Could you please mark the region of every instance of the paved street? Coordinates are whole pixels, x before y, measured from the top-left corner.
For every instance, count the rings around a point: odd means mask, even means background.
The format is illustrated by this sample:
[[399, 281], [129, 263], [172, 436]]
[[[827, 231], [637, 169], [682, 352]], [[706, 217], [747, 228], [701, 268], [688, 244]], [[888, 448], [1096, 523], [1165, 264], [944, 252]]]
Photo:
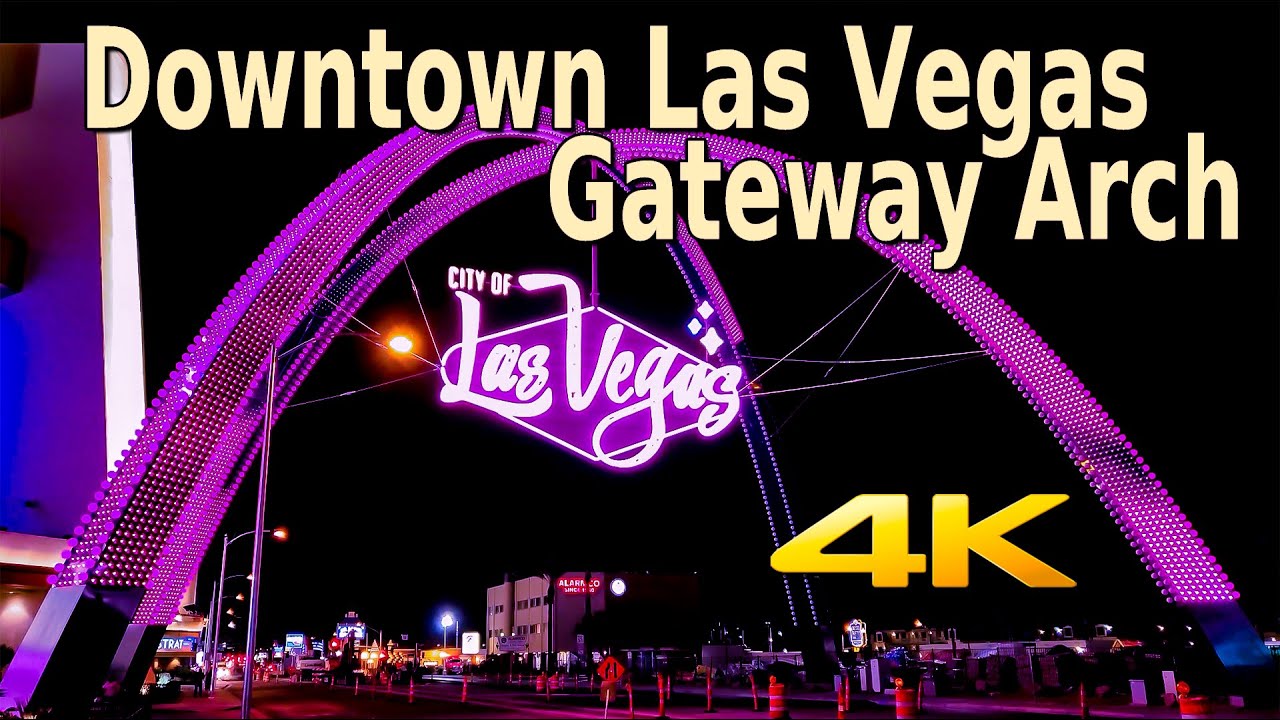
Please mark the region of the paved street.
[[[509, 718], [605, 718], [605, 708], [598, 695], [584, 691], [558, 693], [549, 701], [528, 689], [496, 688], [480, 683], [469, 683], [467, 703], [461, 703], [461, 683], [456, 681], [416, 684], [411, 703], [407, 687], [373, 689], [362, 685], [358, 693], [350, 687], [275, 682], [255, 686], [254, 718], [463, 718], [486, 717]], [[924, 717], [1008, 717], [1079, 716], [1079, 707], [1067, 702], [984, 699], [926, 699]], [[162, 720], [186, 720], [239, 717], [240, 684], [232, 682], [209, 698], [192, 698], [188, 692], [180, 703], [156, 706], [154, 716]], [[749, 691], [716, 688], [715, 711], [723, 717], [765, 717], [768, 701], [762, 693], [759, 712], [753, 712]], [[835, 717], [835, 702], [824, 693], [802, 692], [789, 696], [788, 709], [791, 717], [800, 720]], [[705, 717], [705, 691], [692, 687], [679, 687], [667, 705], [668, 718]], [[1180, 718], [1174, 708], [1136, 708], [1126, 705], [1099, 703], [1089, 709], [1094, 717]], [[855, 697], [849, 718], [889, 718], [895, 716], [892, 698]], [[657, 718], [657, 689], [647, 685], [635, 691], [635, 718]], [[1280, 714], [1241, 711], [1223, 707], [1214, 716], [1234, 718], [1278, 718]], [[608, 712], [608, 717], [623, 719], [629, 716], [625, 691]]]

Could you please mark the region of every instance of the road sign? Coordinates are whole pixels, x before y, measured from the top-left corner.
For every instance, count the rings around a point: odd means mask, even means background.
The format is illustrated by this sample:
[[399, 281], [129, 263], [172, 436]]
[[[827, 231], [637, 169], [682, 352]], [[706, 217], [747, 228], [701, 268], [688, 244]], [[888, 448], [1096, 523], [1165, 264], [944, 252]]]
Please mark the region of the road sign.
[[605, 681], [617, 680], [625, 674], [626, 670], [625, 666], [613, 656], [607, 656], [599, 665], [597, 669], [597, 674]]
[[408, 642], [409, 638], [409, 634], [401, 634], [401, 638], [402, 642]]
[[497, 650], [499, 653], [506, 652], [527, 652], [527, 635], [510, 635], [508, 636], [499, 636], [497, 643]]

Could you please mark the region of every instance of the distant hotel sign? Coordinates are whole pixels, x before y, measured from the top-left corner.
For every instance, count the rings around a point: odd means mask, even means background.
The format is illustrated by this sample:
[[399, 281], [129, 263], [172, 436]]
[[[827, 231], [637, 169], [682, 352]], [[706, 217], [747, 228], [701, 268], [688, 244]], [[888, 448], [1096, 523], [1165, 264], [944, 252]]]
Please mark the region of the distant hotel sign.
[[866, 625], [862, 620], [854, 619], [849, 622], [849, 643], [855, 650], [859, 650], [867, 645], [867, 630]]
[[335, 635], [340, 639], [352, 638], [359, 640], [365, 639], [365, 626], [362, 624], [338, 624]]
[[[694, 430], [703, 437], [714, 437], [732, 426], [740, 408], [739, 390], [743, 383], [742, 369], [736, 365], [714, 366], [601, 307], [582, 307], [582, 292], [576, 280], [558, 273], [506, 274], [450, 267], [448, 281], [460, 303], [462, 340], [443, 353], [441, 400], [446, 403], [469, 403], [496, 414], [584, 458], [614, 468], [635, 468], [652, 460], [667, 438]], [[481, 296], [504, 297], [513, 286], [529, 293], [546, 291], [563, 295], [563, 311], [521, 325], [481, 334]], [[710, 319], [716, 311], [704, 301], [687, 325], [712, 358], [724, 343]]]
[[599, 578], [591, 578], [590, 580], [580, 577], [560, 577], [557, 582], [557, 588], [562, 592], [566, 594], [594, 594], [600, 589], [602, 582]]
[[180, 653], [191, 652], [195, 652], [197, 639], [194, 637], [162, 637], [157, 648], [157, 652], [175, 652]]

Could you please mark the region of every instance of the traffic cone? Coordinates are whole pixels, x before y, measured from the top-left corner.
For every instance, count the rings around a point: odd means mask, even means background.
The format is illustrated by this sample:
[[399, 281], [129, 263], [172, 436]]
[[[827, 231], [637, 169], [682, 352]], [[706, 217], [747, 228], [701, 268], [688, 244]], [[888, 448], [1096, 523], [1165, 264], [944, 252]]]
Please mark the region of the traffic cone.
[[770, 683], [768, 688], [769, 698], [769, 716], [771, 720], [777, 720], [789, 718], [789, 715], [786, 704], [785, 685], [777, 682], [776, 676], [770, 676]]
[[710, 713], [715, 712], [712, 702], [713, 686], [713, 674], [712, 669], [708, 667], [706, 682], [706, 708], [705, 712]]
[[749, 673], [753, 704], [753, 711], [759, 711], [759, 701], [757, 687], [754, 672]]
[[657, 675], [658, 689], [658, 718], [664, 718], [668, 717], [665, 711], [665, 687], [664, 677], [661, 673]]
[[1090, 717], [1087, 701], [1087, 695], [1084, 681], [1080, 681], [1079, 694], [1080, 716], [1082, 720]]
[[631, 720], [635, 719], [635, 713], [632, 683], [628, 678], [626, 685], [628, 695], [629, 711], [629, 716]]
[[469, 676], [464, 674], [463, 677], [461, 697], [461, 703], [465, 704], [467, 701], [467, 696]]
[[355, 676], [354, 695], [358, 697], [359, 687], [359, 675], [357, 674]]
[[413, 704], [414, 700], [414, 694], [415, 690], [414, 685], [414, 680], [412, 676], [410, 678], [408, 693], [408, 700], [409, 704]]

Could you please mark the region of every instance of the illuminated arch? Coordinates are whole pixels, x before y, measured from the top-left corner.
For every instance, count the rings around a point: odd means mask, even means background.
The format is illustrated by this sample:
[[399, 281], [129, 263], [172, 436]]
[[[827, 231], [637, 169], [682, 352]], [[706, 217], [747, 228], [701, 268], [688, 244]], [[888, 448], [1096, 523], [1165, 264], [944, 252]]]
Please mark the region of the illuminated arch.
[[[151, 404], [143, 424], [83, 516], [51, 582], [60, 586], [84, 584], [147, 588], [132, 621], [138, 624], [167, 624], [256, 452], [263, 423], [263, 385], [270, 342], [315, 340], [290, 357], [280, 370], [278, 412], [282, 411], [337, 332], [396, 264], [419, 244], [467, 210], [510, 187], [547, 172], [555, 147], [570, 134], [552, 128], [550, 110], [542, 110], [536, 129], [483, 131], [469, 109], [454, 130], [433, 135], [415, 128], [398, 135], [344, 173], [275, 238], [219, 304]], [[873, 249], [899, 267], [940, 304], [996, 362], [1033, 407], [1102, 500], [1168, 600], [1195, 608], [1235, 608], [1238, 594], [1182, 512], [1119, 428], [1067, 367], [1022, 318], [967, 268], [944, 274], [931, 269], [932, 242], [881, 244], [866, 231], [865, 202], [858, 235]], [[491, 138], [522, 138], [538, 143], [494, 162], [449, 184], [399, 218], [342, 264], [379, 215], [430, 167], [465, 144]], [[695, 299], [712, 301], [726, 342], [720, 360], [745, 364], [742, 333], [718, 278], [682, 222], [677, 241], [668, 246]], [[747, 389], [741, 416], [777, 546], [796, 533], [759, 406]], [[638, 158], [682, 160], [689, 135], [618, 129], [607, 134], [614, 143], [617, 166]], [[752, 157], [771, 164], [785, 190], [782, 153], [724, 136], [697, 134], [707, 140], [708, 155], [728, 166]], [[807, 581], [800, 603], [806, 619], [818, 620]], [[792, 588], [788, 585], [793, 621], [798, 621]]]

